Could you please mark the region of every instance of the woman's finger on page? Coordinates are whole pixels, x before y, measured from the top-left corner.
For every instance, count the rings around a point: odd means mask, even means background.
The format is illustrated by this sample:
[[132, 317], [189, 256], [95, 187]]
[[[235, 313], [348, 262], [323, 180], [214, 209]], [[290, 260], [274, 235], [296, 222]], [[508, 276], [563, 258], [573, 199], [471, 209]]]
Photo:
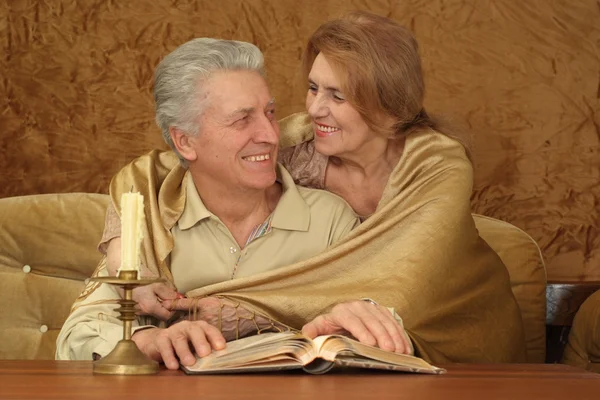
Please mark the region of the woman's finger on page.
[[376, 321], [371, 314], [361, 311], [362, 306], [345, 303], [334, 306], [330, 314], [325, 315], [325, 320], [329, 319], [331, 323], [348, 332], [361, 343], [373, 346], [377, 345], [378, 341], [370, 327], [366, 324], [379, 323], [380, 327], [375, 329], [375, 332], [385, 331], [380, 322]]
[[378, 317], [382, 325], [386, 330], [391, 342], [384, 347], [380, 346], [383, 349], [399, 353], [405, 353], [406, 347], [403, 330], [401, 326], [388, 309], [379, 305], [372, 305], [374, 309], [374, 312]]
[[389, 331], [390, 327], [386, 325], [387, 321], [386, 317], [379, 309], [378, 305], [361, 301], [362, 302], [357, 302], [354, 308], [354, 312], [358, 315], [364, 325], [375, 339], [376, 341], [376, 345], [382, 349], [388, 351], [395, 351], [395, 343]]
[[324, 314], [319, 316], [318, 316], [310, 322], [305, 325], [302, 329], [302, 333], [310, 338], [314, 338], [321, 335], [340, 334], [345, 332], [344, 328], [330, 316], [333, 314]]
[[396, 315], [390, 310], [386, 308], [382, 308], [386, 311], [389, 311], [386, 314], [389, 320], [393, 322], [393, 326], [394, 332], [398, 334], [403, 344], [403, 350], [396, 350], [396, 352], [407, 354], [412, 354], [413, 349], [412, 344], [408, 335], [405, 329], [401, 320], [396, 319], [397, 315]]
[[319, 335], [319, 331], [318, 326], [319, 322], [318, 321], [319, 318], [322, 318], [322, 316], [319, 316], [306, 324], [302, 327], [302, 334], [312, 339], [313, 339]]

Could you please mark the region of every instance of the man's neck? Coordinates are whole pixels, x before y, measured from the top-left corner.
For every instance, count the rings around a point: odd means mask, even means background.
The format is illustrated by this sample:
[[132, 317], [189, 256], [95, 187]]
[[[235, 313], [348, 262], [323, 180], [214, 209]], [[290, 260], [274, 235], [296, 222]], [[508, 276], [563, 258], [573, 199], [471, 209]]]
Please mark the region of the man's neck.
[[241, 189], [237, 188], [231, 189], [214, 180], [196, 176], [192, 172], [192, 177], [197, 191], [206, 209], [216, 215], [229, 230], [240, 247], [244, 246], [250, 234], [255, 226], [264, 222], [273, 211], [278, 203], [282, 193], [281, 185], [277, 182], [269, 188], [261, 190]]

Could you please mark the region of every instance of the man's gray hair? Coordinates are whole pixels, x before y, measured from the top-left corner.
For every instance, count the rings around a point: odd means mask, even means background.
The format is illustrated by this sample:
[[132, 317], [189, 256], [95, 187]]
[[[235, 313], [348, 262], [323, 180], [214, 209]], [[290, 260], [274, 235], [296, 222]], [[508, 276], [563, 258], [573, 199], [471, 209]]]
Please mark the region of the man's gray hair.
[[197, 38], [185, 43], [166, 56], [158, 65], [155, 72], [154, 95], [156, 107], [156, 122], [161, 129], [164, 140], [178, 156], [184, 166], [187, 164], [175, 147], [169, 132], [169, 127], [175, 127], [192, 136], [196, 135], [200, 130], [199, 121], [206, 104], [200, 101], [201, 85], [213, 72], [233, 70], [248, 70], [255, 71], [264, 77], [264, 59], [260, 50], [254, 45], [246, 42], [206, 38]]

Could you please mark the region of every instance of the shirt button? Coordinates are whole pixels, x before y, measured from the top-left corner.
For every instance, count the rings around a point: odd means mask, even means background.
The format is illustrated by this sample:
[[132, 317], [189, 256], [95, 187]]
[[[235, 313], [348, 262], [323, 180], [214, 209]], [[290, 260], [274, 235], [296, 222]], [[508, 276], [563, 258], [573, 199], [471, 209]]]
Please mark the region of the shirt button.
[[237, 252], [237, 248], [236, 248], [232, 246], [231, 248], [230, 246], [230, 250], [229, 248], [231, 254], [233, 254]]
[[22, 268], [23, 272], [25, 273], [29, 273], [31, 272], [31, 268], [30, 265], [24, 265]]
[[42, 325], [40, 328], [40, 332], [42, 333], [46, 333], [48, 330], [48, 326], [46, 325]]

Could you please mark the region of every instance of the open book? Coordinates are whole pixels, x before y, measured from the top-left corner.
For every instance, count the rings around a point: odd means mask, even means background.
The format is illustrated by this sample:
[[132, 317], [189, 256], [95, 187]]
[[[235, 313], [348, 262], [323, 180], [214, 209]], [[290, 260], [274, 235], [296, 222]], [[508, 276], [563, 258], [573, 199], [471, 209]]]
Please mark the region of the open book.
[[355, 340], [339, 335], [320, 336], [312, 340], [298, 333], [288, 332], [281, 333], [268, 333], [250, 337], [227, 343], [227, 347], [202, 358], [198, 358], [194, 366], [180, 366], [188, 374], [221, 373], [274, 371], [296, 369], [303, 369], [310, 374], [321, 374], [327, 372], [334, 366], [344, 366], [418, 373], [438, 374], [445, 373], [444, 369], [436, 367], [417, 357], [388, 352], [375, 347], [362, 344]]

